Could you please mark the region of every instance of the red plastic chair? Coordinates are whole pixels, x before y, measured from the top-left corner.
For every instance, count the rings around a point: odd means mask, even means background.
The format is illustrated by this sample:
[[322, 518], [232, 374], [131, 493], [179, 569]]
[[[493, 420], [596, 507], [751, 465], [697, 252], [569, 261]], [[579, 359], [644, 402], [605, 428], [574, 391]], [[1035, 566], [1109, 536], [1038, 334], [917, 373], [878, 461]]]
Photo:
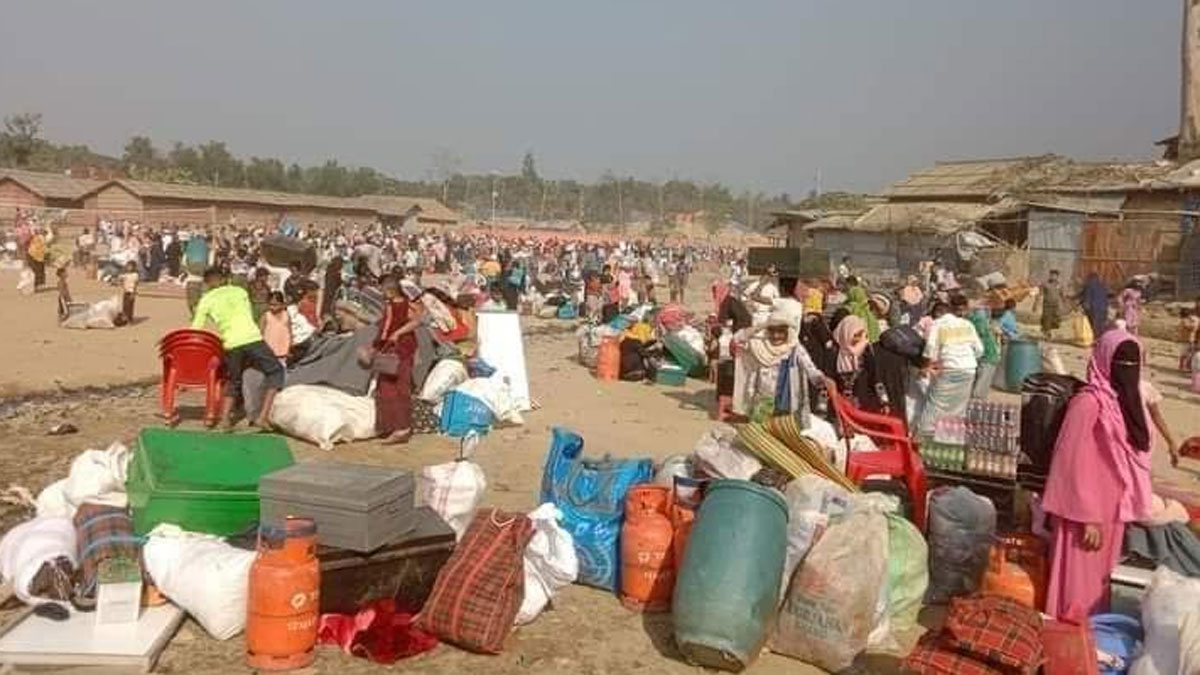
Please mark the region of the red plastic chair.
[[[828, 397], [841, 424], [846, 440], [848, 453], [846, 474], [854, 483], [861, 484], [869, 477], [875, 475], [886, 475], [893, 478], [903, 478], [913, 505], [913, 520], [919, 529], [924, 530], [926, 513], [926, 474], [916, 446], [908, 434], [905, 423], [898, 418], [866, 412], [853, 407], [838, 391], [835, 383], [827, 382]], [[850, 437], [855, 434], [865, 435], [875, 442], [880, 450], [871, 452], [850, 452]]]
[[178, 424], [179, 420], [176, 407], [176, 395], [180, 389], [205, 389], [205, 422], [211, 425], [219, 421], [223, 391], [223, 370], [224, 354], [220, 339], [208, 331], [183, 329], [170, 332], [162, 338], [159, 344], [162, 365], [161, 402], [162, 414], [170, 425]]

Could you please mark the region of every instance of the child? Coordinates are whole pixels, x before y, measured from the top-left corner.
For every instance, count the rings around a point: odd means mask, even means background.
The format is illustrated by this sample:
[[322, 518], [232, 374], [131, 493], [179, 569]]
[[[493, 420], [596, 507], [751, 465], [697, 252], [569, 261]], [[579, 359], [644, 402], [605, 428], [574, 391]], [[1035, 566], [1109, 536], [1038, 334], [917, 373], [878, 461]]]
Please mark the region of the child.
[[72, 300], [67, 278], [68, 269], [64, 266], [58, 268], [56, 272], [57, 279], [58, 305], [57, 309], [59, 322], [63, 322], [69, 317], [70, 311], [70, 307]]
[[311, 283], [305, 285], [301, 292], [301, 296], [297, 304], [297, 308], [300, 314], [316, 329], [321, 326], [321, 322], [318, 317], [317, 294], [317, 287]]
[[1192, 309], [1184, 307], [1181, 311], [1181, 320], [1179, 330], [1180, 352], [1180, 369], [1190, 373], [1192, 356], [1196, 348], [1197, 333], [1200, 332], [1200, 319]]
[[267, 309], [262, 315], [260, 324], [263, 340], [282, 364], [285, 364], [292, 347], [292, 335], [291, 322], [283, 293], [276, 291], [269, 294]]
[[119, 277], [123, 292], [123, 316], [125, 325], [129, 325], [133, 324], [135, 301], [140, 280], [140, 278], [135, 261], [127, 262], [123, 272]]

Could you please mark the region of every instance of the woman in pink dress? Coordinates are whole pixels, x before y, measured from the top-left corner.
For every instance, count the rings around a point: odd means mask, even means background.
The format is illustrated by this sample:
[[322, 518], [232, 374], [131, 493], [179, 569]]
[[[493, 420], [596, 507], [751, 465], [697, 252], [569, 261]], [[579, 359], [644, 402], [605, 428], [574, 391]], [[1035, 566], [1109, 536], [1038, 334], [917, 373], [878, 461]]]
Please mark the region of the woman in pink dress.
[[1140, 314], [1143, 294], [1140, 285], [1136, 282], [1130, 282], [1122, 292], [1120, 296], [1120, 300], [1122, 308], [1122, 317], [1126, 325], [1126, 330], [1135, 335], [1139, 334]]
[[1071, 401], [1057, 440], [1045, 491], [1044, 510], [1054, 518], [1046, 614], [1076, 622], [1107, 608], [1108, 578], [1120, 558], [1125, 524], [1145, 519], [1149, 513], [1151, 496], [1150, 473], [1152, 444], [1146, 411], [1139, 392], [1142, 349], [1134, 336], [1119, 327], [1106, 332], [1096, 344], [1088, 368], [1088, 384]]

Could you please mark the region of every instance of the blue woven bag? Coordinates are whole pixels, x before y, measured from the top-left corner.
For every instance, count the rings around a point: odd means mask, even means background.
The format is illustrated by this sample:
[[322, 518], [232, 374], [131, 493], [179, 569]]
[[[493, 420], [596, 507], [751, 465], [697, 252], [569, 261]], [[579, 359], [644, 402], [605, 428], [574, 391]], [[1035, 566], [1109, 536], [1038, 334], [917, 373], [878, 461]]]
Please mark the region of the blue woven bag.
[[582, 457], [584, 442], [582, 437], [572, 431], [557, 427], [552, 429], [552, 440], [544, 469], [540, 498], [540, 503], [553, 502], [563, 514], [562, 525], [572, 536], [580, 565], [579, 583], [614, 591], [618, 589], [619, 553], [619, 534], [623, 523], [626, 495], [631, 487], [652, 481], [654, 463], [648, 458], [587, 460]]

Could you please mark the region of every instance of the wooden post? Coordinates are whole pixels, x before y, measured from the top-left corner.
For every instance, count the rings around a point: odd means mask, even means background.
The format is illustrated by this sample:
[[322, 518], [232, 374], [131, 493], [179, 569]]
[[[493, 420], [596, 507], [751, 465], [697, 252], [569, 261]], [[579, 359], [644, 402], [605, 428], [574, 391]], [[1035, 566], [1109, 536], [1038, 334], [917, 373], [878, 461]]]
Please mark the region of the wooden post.
[[1183, 0], [1183, 11], [1181, 53], [1181, 109], [1178, 147], [1179, 161], [1184, 162], [1200, 157], [1200, 87], [1200, 28], [1200, 0]]

